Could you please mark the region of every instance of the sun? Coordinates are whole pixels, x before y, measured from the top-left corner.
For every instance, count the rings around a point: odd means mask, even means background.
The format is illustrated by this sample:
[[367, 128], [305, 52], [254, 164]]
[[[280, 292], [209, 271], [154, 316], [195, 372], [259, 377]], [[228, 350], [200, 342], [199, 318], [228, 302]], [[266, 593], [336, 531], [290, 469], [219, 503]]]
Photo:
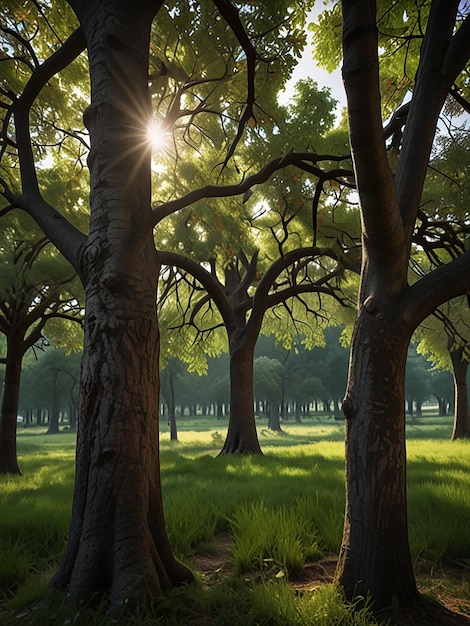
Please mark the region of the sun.
[[153, 118], [147, 125], [146, 134], [146, 138], [151, 147], [153, 152], [161, 152], [165, 150], [168, 146], [170, 138], [170, 134], [165, 128], [161, 120]]

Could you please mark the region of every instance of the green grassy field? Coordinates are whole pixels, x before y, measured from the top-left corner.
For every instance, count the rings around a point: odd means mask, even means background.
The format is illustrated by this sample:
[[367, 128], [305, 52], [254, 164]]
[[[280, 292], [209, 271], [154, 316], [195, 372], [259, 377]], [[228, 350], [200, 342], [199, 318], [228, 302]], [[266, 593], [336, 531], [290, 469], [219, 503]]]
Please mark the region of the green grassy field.
[[[344, 506], [344, 424], [326, 419], [310, 419], [299, 425], [289, 421], [283, 424], [284, 433], [275, 434], [260, 426], [259, 434], [264, 456], [216, 458], [225, 437], [225, 420], [186, 418], [178, 421], [179, 442], [170, 442], [166, 424], [162, 425], [161, 444], [162, 486], [168, 530], [176, 555], [191, 565], [198, 574], [197, 586], [164, 601], [150, 621], [136, 617], [133, 623], [152, 624], [300, 624], [374, 624], [367, 611], [353, 612], [330, 584], [313, 591], [296, 591], [295, 584], [306, 564], [332, 558], [340, 547]], [[33, 611], [28, 608], [46, 595], [47, 583], [64, 549], [69, 524], [74, 472], [74, 434], [66, 432], [48, 437], [40, 429], [20, 429], [18, 436], [19, 462], [24, 475], [20, 477], [0, 477], [0, 624], [40, 624], [47, 614], [48, 623], [101, 624], [107, 623], [100, 613], [73, 613], [51, 596], [43, 607]], [[453, 609], [470, 614], [470, 532], [470, 442], [450, 442], [452, 423], [449, 418], [424, 418], [408, 428], [408, 488], [410, 544], [420, 587], [440, 599], [452, 597]], [[210, 614], [212, 622], [201, 620]]]

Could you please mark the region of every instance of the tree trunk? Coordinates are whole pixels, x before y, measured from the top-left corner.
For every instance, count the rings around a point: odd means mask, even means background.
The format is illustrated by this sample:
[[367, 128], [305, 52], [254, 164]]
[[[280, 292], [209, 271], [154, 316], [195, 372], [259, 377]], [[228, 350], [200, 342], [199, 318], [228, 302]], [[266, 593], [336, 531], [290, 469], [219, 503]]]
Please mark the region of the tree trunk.
[[173, 374], [170, 370], [169, 376], [170, 402], [168, 406], [169, 412], [170, 434], [170, 441], [177, 441], [177, 430], [175, 410], [175, 398], [174, 387]]
[[282, 431], [280, 423], [280, 416], [279, 403], [275, 400], [269, 402], [270, 409], [269, 414], [269, 419], [268, 428], [273, 431], [278, 432]]
[[59, 409], [57, 385], [58, 379], [58, 375], [57, 371], [54, 376], [53, 389], [53, 398], [48, 428], [46, 434], [55, 434], [59, 433]]
[[464, 357], [462, 348], [450, 351], [453, 368], [454, 383], [455, 391], [455, 416], [452, 436], [452, 440], [470, 437], [470, 417], [467, 378], [468, 362]]
[[17, 441], [16, 443], [18, 405], [23, 351], [21, 347], [21, 342], [17, 342], [14, 337], [7, 337], [7, 355], [5, 369], [0, 418], [0, 474], [21, 474], [17, 459]]
[[227, 435], [220, 455], [238, 453], [261, 454], [261, 449], [258, 438], [254, 410], [253, 374], [254, 352], [255, 343], [248, 339], [238, 338], [238, 342], [234, 337], [229, 336], [230, 356], [230, 409]]
[[71, 406], [70, 407], [70, 415], [69, 426], [71, 431], [74, 432], [76, 431], [77, 423], [77, 418], [76, 420], [77, 412], [77, 408], [75, 402], [72, 402]]
[[346, 421], [346, 470], [347, 496], [344, 533], [336, 577], [344, 588], [348, 598], [371, 596], [376, 610], [397, 603], [408, 607], [418, 596], [409, 550], [407, 523], [404, 394], [404, 379], [409, 336], [394, 320], [393, 312], [383, 319], [369, 315], [362, 306], [357, 319], [351, 347], [350, 377], [346, 396], [343, 405]]
[[295, 422], [299, 424], [301, 423], [301, 406], [299, 402], [297, 400], [295, 403], [294, 401], [295, 413]]
[[173, 586], [193, 580], [192, 573], [174, 559], [165, 530], [161, 492], [159, 458], [159, 332], [156, 315], [156, 284], [159, 267], [151, 230], [147, 226], [151, 204], [150, 189], [150, 152], [144, 141], [146, 120], [150, 118], [147, 73], [150, 25], [157, 3], [114, 1], [97, 3], [72, 1], [87, 38], [92, 91], [92, 105], [85, 115], [92, 146], [89, 161], [91, 187], [90, 200], [91, 216], [88, 240], [82, 252], [81, 274], [84, 281], [87, 300], [78, 421], [76, 478], [71, 526], [66, 553], [50, 585], [59, 589], [68, 589], [70, 599], [77, 604], [89, 601], [95, 594], [105, 591], [109, 594], [110, 612], [116, 614], [138, 602], [140, 606], [159, 597]]

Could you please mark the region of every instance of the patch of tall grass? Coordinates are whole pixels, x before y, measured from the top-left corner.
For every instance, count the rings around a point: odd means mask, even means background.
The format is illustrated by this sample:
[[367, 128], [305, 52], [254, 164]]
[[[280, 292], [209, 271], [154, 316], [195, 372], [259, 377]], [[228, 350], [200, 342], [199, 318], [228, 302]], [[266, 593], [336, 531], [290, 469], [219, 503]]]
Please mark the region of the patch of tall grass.
[[239, 507], [231, 521], [232, 532], [234, 537], [234, 543], [233, 554], [236, 574], [246, 573], [252, 569], [261, 570], [265, 567], [275, 567], [279, 570], [277, 575], [297, 576], [302, 570], [306, 560], [318, 560], [322, 555], [320, 547], [320, 540], [316, 529], [309, 524], [307, 518], [300, 518], [296, 506], [288, 508], [268, 506], [263, 500]]
[[74, 471], [74, 453], [75, 438], [71, 436], [45, 438], [28, 432], [24, 437], [19, 436], [19, 462], [23, 472], [23, 476], [0, 476], [0, 589], [6, 595], [17, 592], [21, 586], [36, 576], [38, 572], [49, 570], [54, 565], [65, 548], [70, 519]]
[[470, 547], [469, 534], [461, 530], [468, 527], [470, 516], [470, 441], [455, 441], [422, 440], [409, 442], [408, 449], [409, 468], [408, 475], [408, 512], [411, 548], [415, 557], [422, 556], [438, 561], [443, 558], [464, 562], [470, 558]]

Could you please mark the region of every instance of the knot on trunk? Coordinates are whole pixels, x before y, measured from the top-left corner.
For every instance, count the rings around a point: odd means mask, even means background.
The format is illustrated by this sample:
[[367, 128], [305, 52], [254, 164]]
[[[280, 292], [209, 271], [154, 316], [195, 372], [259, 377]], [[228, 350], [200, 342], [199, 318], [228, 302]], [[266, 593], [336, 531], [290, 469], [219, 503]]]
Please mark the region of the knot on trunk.
[[103, 287], [111, 291], [116, 291], [121, 282], [121, 279], [118, 273], [114, 272], [109, 272], [104, 274], [101, 280], [101, 283]]
[[124, 326], [124, 322], [115, 317], [111, 317], [103, 323], [100, 328], [101, 331], [108, 334], [114, 334], [118, 332]]
[[342, 404], [342, 410], [344, 414], [346, 419], [350, 419], [353, 417], [354, 411], [354, 405], [350, 397], [347, 396], [343, 399]]
[[85, 126], [89, 131], [93, 125], [96, 119], [97, 111], [96, 107], [91, 105], [89, 105], [85, 110], [83, 114], [83, 121]]
[[378, 305], [377, 301], [373, 295], [369, 295], [364, 302], [364, 307], [367, 312], [368, 313], [372, 315], [373, 314], [377, 311]]
[[100, 248], [97, 244], [93, 243], [88, 246], [85, 251], [84, 256], [86, 262], [90, 265], [96, 262], [100, 256], [101, 250], [100, 252]]
[[117, 454], [117, 450], [115, 449], [110, 448], [108, 449], [104, 449], [101, 453], [100, 458], [101, 464], [112, 461], [116, 458]]

